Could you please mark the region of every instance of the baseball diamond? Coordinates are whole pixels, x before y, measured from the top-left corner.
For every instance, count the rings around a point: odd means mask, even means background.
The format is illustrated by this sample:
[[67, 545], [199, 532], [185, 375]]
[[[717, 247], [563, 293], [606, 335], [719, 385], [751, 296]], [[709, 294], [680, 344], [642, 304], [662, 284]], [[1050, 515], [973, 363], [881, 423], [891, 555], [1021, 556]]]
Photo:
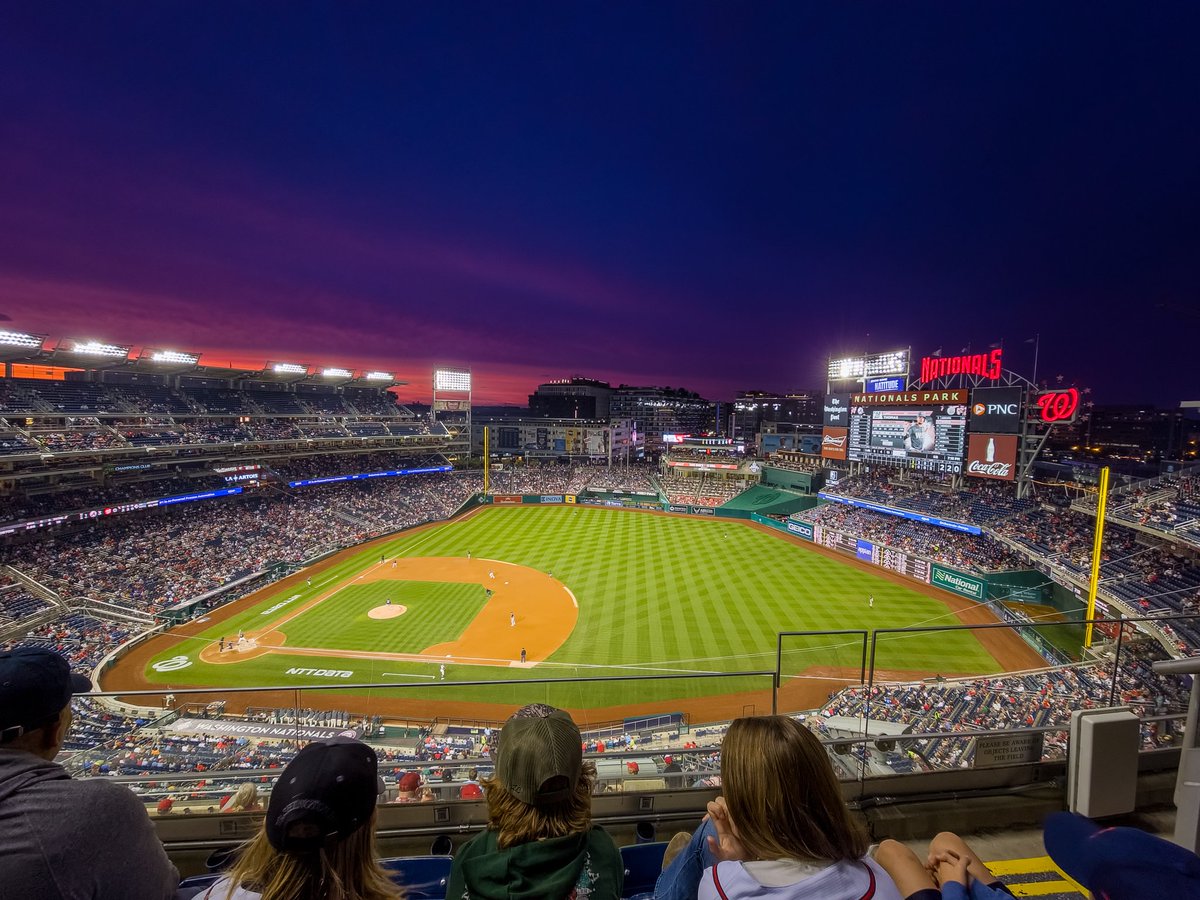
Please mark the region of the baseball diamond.
[[[988, 611], [954, 596], [749, 523], [637, 511], [564, 505], [484, 508], [457, 519], [358, 546], [132, 649], [104, 675], [104, 688], [340, 685], [350, 694], [358, 684], [395, 682], [406, 687], [370, 691], [372, 711], [416, 714], [427, 711], [541, 699], [574, 709], [620, 711], [702, 708], [709, 718], [724, 708], [770, 705], [769, 684], [763, 677], [713, 678], [721, 673], [774, 669], [776, 632], [973, 624], [994, 621]], [[1011, 633], [951, 631], [902, 635], [882, 645], [877, 667], [897, 677], [988, 673], [1040, 665], [1040, 657]], [[784, 691], [799, 708], [818, 704], [835, 688], [857, 679], [861, 645], [853, 639], [809, 638], [788, 643], [783, 654]], [[578, 684], [521, 684], [529, 679], [696, 674], [696, 679], [588, 684], [586, 696]], [[308, 692], [304, 703], [345, 702], [345, 696]], [[444, 664], [446, 684], [432, 685]]]

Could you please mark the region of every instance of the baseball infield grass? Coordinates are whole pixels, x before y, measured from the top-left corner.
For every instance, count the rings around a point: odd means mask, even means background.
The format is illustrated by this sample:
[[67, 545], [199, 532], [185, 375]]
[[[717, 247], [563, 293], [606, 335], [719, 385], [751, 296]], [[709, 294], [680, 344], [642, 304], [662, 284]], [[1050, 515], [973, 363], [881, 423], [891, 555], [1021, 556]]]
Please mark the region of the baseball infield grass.
[[[944, 604], [926, 595], [736, 520], [675, 517], [592, 507], [490, 507], [467, 519], [396, 537], [314, 573], [311, 586], [302, 582], [251, 600], [232, 617], [151, 660], [144, 675], [151, 682], [177, 687], [344, 685], [348, 688], [347, 708], [362, 709], [363, 682], [420, 682], [418, 687], [376, 689], [376, 695], [503, 703], [548, 702], [575, 707], [597, 707], [769, 689], [769, 679], [719, 678], [633, 683], [530, 685], [524, 680], [581, 676], [634, 676], [774, 669], [777, 632], [893, 628], [959, 624]], [[553, 574], [578, 601], [579, 621], [565, 642], [538, 666], [447, 664], [446, 682], [499, 681], [502, 685], [442, 685], [438, 662], [341, 656], [339, 650], [418, 654], [426, 647], [457, 639], [487, 601], [482, 585], [405, 581], [353, 583], [359, 574], [379, 566], [380, 557], [464, 557], [469, 550], [476, 559], [500, 560]], [[880, 645], [876, 663], [880, 669], [952, 673], [992, 673], [1001, 667], [969, 631], [889, 636]], [[852, 636], [785, 638], [784, 675], [859, 671], [861, 640]], [[200, 659], [200, 650], [243, 629], [256, 633], [291, 615], [280, 627], [288, 646], [328, 650], [327, 655], [289, 654], [286, 649], [232, 663], [210, 664]], [[367, 615], [390, 599], [408, 610], [399, 618], [381, 621]], [[335, 588], [337, 593], [295, 617], [298, 606]]]

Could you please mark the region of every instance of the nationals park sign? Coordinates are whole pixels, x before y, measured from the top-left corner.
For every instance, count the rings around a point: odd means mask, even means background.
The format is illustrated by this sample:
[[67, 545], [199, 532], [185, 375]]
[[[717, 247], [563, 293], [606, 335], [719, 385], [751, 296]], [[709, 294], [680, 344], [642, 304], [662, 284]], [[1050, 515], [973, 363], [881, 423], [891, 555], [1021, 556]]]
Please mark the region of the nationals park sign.
[[986, 583], [980, 578], [950, 569], [935, 563], [931, 569], [930, 584], [974, 600], [982, 602], [985, 598], [985, 591]]

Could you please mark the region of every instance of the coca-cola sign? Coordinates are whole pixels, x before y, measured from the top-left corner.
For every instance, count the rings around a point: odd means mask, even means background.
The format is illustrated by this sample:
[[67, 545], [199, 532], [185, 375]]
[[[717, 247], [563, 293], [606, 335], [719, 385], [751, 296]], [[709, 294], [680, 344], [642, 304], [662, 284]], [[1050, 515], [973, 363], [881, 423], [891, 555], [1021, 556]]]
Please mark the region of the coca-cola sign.
[[821, 453], [823, 458], [839, 460], [846, 460], [848, 456], [848, 429], [827, 426], [823, 429]]
[[1014, 435], [972, 433], [969, 437], [966, 469], [965, 474], [969, 476], [999, 480], [1011, 481], [1015, 479], [1016, 472], [1018, 436]]
[[968, 462], [967, 474], [1008, 480], [1012, 479], [1013, 464], [1008, 462], [998, 462], [986, 463], [975, 460]]

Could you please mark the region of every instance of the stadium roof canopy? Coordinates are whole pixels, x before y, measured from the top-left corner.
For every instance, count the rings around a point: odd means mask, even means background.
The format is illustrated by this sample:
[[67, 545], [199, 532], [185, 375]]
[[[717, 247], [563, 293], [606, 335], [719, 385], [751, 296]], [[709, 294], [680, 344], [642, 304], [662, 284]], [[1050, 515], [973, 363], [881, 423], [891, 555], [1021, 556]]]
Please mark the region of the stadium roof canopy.
[[346, 368], [333, 366], [317, 367], [305, 364], [268, 361], [262, 369], [200, 365], [202, 353], [160, 348], [144, 347], [134, 356], [134, 346], [114, 344], [92, 339], [62, 338], [52, 348], [46, 349], [47, 335], [0, 329], [0, 363], [20, 363], [68, 368], [132, 372], [142, 374], [170, 375], [187, 374], [228, 380], [250, 378], [287, 384], [305, 381], [322, 384], [355, 386], [384, 390], [390, 387], [409, 384], [388, 372], [367, 370], [356, 372]]

